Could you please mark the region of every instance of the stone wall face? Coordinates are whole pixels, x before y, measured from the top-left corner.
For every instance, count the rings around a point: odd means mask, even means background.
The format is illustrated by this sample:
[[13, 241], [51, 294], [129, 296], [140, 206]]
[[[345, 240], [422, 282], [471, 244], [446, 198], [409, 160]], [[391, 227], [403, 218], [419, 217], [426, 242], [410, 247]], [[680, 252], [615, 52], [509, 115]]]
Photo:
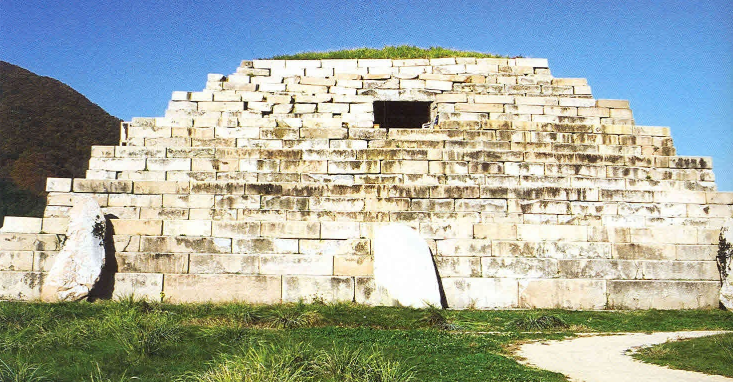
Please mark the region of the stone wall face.
[[[257, 303], [324, 300], [373, 304], [379, 300], [373, 281], [371, 240], [376, 228], [390, 221], [412, 225], [431, 246], [450, 308], [680, 309], [718, 306], [719, 275], [715, 263], [718, 235], [725, 220], [733, 217], [733, 193], [717, 192], [710, 157], [677, 157], [668, 127], [636, 126], [627, 100], [594, 100], [585, 78], [553, 78], [545, 59], [442, 58], [438, 59], [380, 60], [244, 61], [231, 76], [211, 74], [202, 92], [174, 92], [164, 118], [136, 118], [123, 124], [120, 146], [94, 146], [86, 179], [48, 179], [48, 206], [42, 219], [8, 217], [0, 237], [0, 299], [33, 299], [40, 296], [40, 287], [64, 236], [71, 204], [78, 195], [93, 195], [111, 219], [117, 269], [113, 292], [176, 302], [238, 300]], [[431, 115], [425, 128], [385, 128], [374, 123], [374, 101], [431, 101]]]

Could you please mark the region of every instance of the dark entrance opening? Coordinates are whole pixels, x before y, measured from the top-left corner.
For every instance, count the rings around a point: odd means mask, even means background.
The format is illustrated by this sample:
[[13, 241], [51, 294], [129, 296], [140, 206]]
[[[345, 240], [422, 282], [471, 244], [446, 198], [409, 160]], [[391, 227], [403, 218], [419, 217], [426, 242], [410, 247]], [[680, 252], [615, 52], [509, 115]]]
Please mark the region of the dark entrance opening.
[[424, 123], [430, 122], [431, 118], [430, 113], [430, 108], [431, 102], [392, 101], [374, 101], [374, 123], [383, 128], [421, 128]]

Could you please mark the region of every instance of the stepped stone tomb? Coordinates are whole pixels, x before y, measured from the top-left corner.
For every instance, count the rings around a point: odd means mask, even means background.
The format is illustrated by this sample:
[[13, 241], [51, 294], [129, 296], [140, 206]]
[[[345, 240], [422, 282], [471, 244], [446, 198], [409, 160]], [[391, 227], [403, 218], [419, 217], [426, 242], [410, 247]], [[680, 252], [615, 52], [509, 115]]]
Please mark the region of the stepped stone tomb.
[[107, 218], [106, 262], [99, 290], [108, 297], [129, 295], [173, 302], [222, 301], [273, 303], [296, 301], [347, 301], [375, 305], [385, 303], [384, 292], [374, 283], [374, 234], [386, 224], [403, 224], [415, 229], [432, 253], [447, 308], [683, 309], [719, 307], [720, 280], [716, 259], [721, 228], [733, 215], [733, 193], [717, 192], [710, 158], [677, 156], [668, 127], [636, 126], [628, 101], [595, 99], [584, 78], [553, 78], [545, 58], [442, 58], [430, 59], [244, 60], [232, 75], [210, 74], [203, 92], [175, 91], [163, 118], [136, 118], [123, 123], [118, 146], [94, 146], [85, 179], [49, 178], [47, 183], [48, 201], [43, 218], [7, 217], [0, 233], [0, 299], [34, 300], [40, 298], [45, 278], [65, 240], [70, 210], [78, 197], [94, 197]]

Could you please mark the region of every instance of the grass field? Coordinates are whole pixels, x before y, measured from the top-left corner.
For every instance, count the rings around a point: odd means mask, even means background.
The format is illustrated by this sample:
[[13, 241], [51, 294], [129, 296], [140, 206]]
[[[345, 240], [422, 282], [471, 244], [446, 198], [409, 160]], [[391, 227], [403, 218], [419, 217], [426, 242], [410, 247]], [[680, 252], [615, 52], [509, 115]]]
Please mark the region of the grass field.
[[733, 378], [733, 332], [713, 336], [669, 342], [642, 349], [634, 355], [634, 358], [647, 362], [670, 367], [676, 369], [691, 370], [711, 374], [718, 374]]
[[649, 311], [627, 312], [515, 311], [449, 311], [383, 307], [367, 307], [351, 304], [298, 304], [267, 306], [228, 304], [171, 305], [128, 299], [116, 302], [42, 304], [6, 302], [0, 304], [0, 380], [19, 381], [253, 381], [565, 381], [562, 375], [521, 366], [509, 354], [509, 348], [518, 342], [536, 339], [557, 339], [577, 332], [697, 330], [712, 329], [733, 329], [733, 315], [720, 311]]
[[440, 47], [423, 48], [407, 45], [399, 46], [386, 46], [380, 49], [370, 48], [362, 48], [338, 50], [321, 52], [303, 52], [290, 55], [281, 55], [269, 58], [280, 60], [286, 59], [291, 60], [337, 59], [405, 59], [428, 58], [459, 57], [499, 58], [504, 56], [488, 53], [456, 50]]

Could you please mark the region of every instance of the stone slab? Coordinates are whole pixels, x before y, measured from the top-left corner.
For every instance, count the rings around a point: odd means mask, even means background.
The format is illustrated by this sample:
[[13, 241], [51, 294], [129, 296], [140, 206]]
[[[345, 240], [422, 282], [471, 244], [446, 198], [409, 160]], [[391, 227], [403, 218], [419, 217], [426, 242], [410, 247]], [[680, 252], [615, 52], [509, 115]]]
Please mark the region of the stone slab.
[[38, 272], [30, 272], [0, 271], [0, 300], [19, 300], [26, 301], [39, 299], [41, 295], [41, 286], [44, 278], [42, 273]]
[[41, 218], [23, 217], [9, 216], [5, 216], [0, 229], [0, 232], [5, 233], [40, 233], [42, 229], [42, 224], [43, 222]]
[[239, 301], [250, 303], [273, 304], [281, 302], [281, 276], [206, 274], [165, 274], [164, 279], [164, 288], [165, 298], [172, 303], [207, 302]]
[[467, 309], [471, 308], [484, 309], [493, 309], [512, 308], [518, 306], [517, 295], [517, 280], [509, 278], [444, 278], [442, 282], [449, 308], [456, 309]]
[[716, 281], [626, 281], [617, 280], [608, 282], [608, 308], [613, 309], [710, 309], [717, 308], [719, 303], [719, 289], [720, 283]]
[[386, 290], [390, 297], [403, 306], [421, 307], [442, 305], [435, 265], [432, 259], [430, 250], [422, 237], [411, 227], [401, 224], [391, 224], [381, 228], [376, 232], [373, 244], [374, 248], [374, 273], [376, 285]]
[[355, 283], [353, 277], [333, 276], [283, 276], [283, 285], [282, 289], [284, 302], [300, 302], [311, 303], [315, 301], [346, 302], [350, 302], [354, 300]]
[[117, 273], [114, 275], [114, 282], [113, 297], [119, 299], [130, 297], [137, 299], [144, 299], [150, 301], [160, 301], [162, 297], [161, 293], [163, 290], [163, 274], [118, 273]]
[[528, 279], [519, 281], [519, 304], [521, 308], [538, 309], [562, 309], [585, 310], [596, 310], [603, 309], [607, 306], [606, 293], [606, 280], [567, 279]]

